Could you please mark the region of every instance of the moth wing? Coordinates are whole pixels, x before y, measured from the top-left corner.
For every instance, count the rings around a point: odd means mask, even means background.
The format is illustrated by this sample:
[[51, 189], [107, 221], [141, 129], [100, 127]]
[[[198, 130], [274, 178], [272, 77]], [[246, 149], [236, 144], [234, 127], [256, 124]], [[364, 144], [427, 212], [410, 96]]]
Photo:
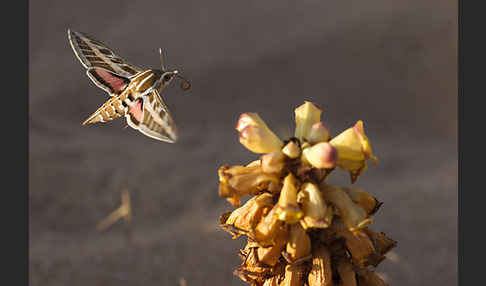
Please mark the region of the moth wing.
[[68, 29], [68, 36], [71, 47], [79, 60], [86, 69], [98, 67], [127, 78], [136, 74], [142, 70], [142, 69], [126, 62], [124, 59], [116, 55], [114, 51], [101, 42], [85, 34]]
[[92, 67], [87, 70], [87, 74], [90, 79], [99, 87], [108, 92], [111, 96], [118, 95], [127, 87], [130, 82], [130, 79], [120, 75], [112, 72], [103, 68], [96, 67]]
[[138, 99], [138, 101], [132, 108], [131, 106], [125, 116], [129, 125], [130, 126], [147, 136], [158, 140], [170, 143], [175, 143], [178, 138], [177, 129], [167, 106], [156, 89], [152, 89], [149, 93]]

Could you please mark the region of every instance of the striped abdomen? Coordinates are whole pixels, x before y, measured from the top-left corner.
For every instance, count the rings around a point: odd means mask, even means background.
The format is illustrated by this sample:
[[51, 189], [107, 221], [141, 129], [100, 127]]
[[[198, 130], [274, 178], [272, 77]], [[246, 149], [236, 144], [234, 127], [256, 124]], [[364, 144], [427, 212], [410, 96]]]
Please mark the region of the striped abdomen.
[[103, 122], [110, 121], [116, 118], [121, 117], [125, 115], [126, 111], [125, 103], [123, 103], [119, 96], [111, 98], [107, 101], [82, 124], [84, 125], [99, 122]]

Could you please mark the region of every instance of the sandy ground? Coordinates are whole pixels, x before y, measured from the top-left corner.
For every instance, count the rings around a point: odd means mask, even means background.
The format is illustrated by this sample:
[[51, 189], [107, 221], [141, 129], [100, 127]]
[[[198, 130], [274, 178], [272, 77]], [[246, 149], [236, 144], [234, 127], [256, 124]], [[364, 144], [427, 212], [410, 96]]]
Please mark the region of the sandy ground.
[[[248, 162], [258, 157], [239, 145], [234, 125], [239, 114], [246, 111], [257, 111], [283, 139], [293, 132], [293, 109], [307, 99], [322, 105], [324, 119], [335, 135], [361, 118], [379, 161], [379, 165], [370, 168], [356, 183], [385, 203], [375, 218], [374, 230], [385, 232], [399, 243], [390, 258], [377, 267], [392, 285], [457, 285], [457, 162], [456, 1], [401, 1], [395, 0], [347, 1], [148, 1], [120, 4], [116, 1], [55, 1], [30, 2], [30, 164], [29, 168], [30, 198], [30, 285], [71, 285], [177, 285], [182, 277], [189, 285], [245, 285], [231, 273], [240, 263], [237, 253], [244, 241], [234, 240], [217, 226], [219, 214], [231, 207], [217, 195], [217, 170], [220, 165]], [[124, 126], [123, 120], [101, 125], [82, 127], [80, 123], [108, 98], [103, 92], [90, 82], [67, 42], [67, 27], [91, 34], [106, 43], [131, 62], [148, 67], [159, 67], [157, 48], [162, 47], [168, 51], [170, 65], [181, 70], [192, 81], [193, 90], [186, 95], [174, 85], [164, 93], [180, 129], [180, 141], [176, 144], [160, 143]], [[131, 193], [133, 220], [129, 226], [120, 221], [104, 232], [95, 231], [96, 224], [120, 205], [120, 192], [125, 188]], [[349, 185], [346, 173], [338, 172], [335, 182]]]

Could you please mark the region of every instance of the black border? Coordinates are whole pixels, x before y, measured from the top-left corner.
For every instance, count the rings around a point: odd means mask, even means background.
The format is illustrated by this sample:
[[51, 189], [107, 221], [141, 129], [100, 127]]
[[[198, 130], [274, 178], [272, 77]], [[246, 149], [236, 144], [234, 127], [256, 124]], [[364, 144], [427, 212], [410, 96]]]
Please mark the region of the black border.
[[464, 61], [463, 48], [463, 2], [458, 0], [458, 21], [457, 53], [457, 85], [458, 89], [457, 100], [457, 133], [458, 137], [457, 144], [458, 174], [457, 179], [458, 191], [458, 196], [457, 239], [457, 253], [458, 257], [457, 262], [457, 285], [464, 285], [464, 265], [463, 261], [464, 247], [463, 225], [461, 221], [463, 217], [462, 211], [463, 209], [464, 199], [462, 194], [463, 188], [462, 183], [463, 159], [461, 151], [461, 146], [463, 146], [463, 127], [464, 120], [462, 120], [463, 112], [463, 103], [464, 99], [463, 80], [464, 75], [463, 62]]
[[484, 9], [478, 5], [481, 1], [468, 1], [466, 6], [463, 1], [459, 0], [458, 9], [458, 139], [458, 211], [458, 285], [482, 285], [486, 283], [484, 279], [484, 258], [486, 237], [484, 233], [484, 212], [486, 208], [486, 193], [484, 189], [484, 169], [486, 158], [484, 149], [486, 145], [483, 137], [484, 129], [482, 125], [486, 111], [486, 104], [479, 101], [485, 97], [485, 82], [484, 69], [486, 65], [485, 55], [486, 47], [484, 39]]
[[457, 285], [464, 285], [464, 265], [462, 257], [464, 251], [463, 234], [462, 236], [463, 226], [462, 220], [463, 216], [462, 212], [463, 210], [463, 197], [462, 193], [463, 189], [462, 183], [463, 157], [461, 151], [461, 146], [463, 146], [463, 122], [462, 118], [463, 114], [463, 55], [463, 1], [458, 0], [458, 41], [457, 45], [458, 49], [458, 59], [457, 63], [458, 71], [458, 111], [458, 140], [457, 144], [458, 152], [458, 225], [457, 229], [458, 259], [457, 261], [458, 265]]
[[5, 33], [2, 48], [4, 67], [2, 71], [2, 93], [4, 98], [2, 112], [2, 147], [4, 156], [2, 162], [2, 206], [0, 210], [2, 224], [2, 259], [4, 263], [2, 274], [2, 280], [4, 284], [29, 285], [29, 268], [28, 207], [29, 203], [28, 198], [28, 126], [29, 114], [28, 97], [29, 87], [28, 83], [29, 71], [28, 61], [29, 57], [29, 36], [28, 29], [29, 19], [28, 0], [10, 2], [2, 20]]

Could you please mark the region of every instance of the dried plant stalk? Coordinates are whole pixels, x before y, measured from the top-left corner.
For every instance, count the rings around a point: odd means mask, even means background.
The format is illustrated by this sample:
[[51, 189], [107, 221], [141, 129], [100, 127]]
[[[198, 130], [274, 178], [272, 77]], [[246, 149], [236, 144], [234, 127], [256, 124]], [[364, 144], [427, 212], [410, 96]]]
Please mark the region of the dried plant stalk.
[[332, 278], [331, 256], [331, 252], [327, 247], [323, 245], [319, 245], [313, 252], [312, 264], [312, 268], [308, 276], [309, 286], [330, 286], [334, 285]]

